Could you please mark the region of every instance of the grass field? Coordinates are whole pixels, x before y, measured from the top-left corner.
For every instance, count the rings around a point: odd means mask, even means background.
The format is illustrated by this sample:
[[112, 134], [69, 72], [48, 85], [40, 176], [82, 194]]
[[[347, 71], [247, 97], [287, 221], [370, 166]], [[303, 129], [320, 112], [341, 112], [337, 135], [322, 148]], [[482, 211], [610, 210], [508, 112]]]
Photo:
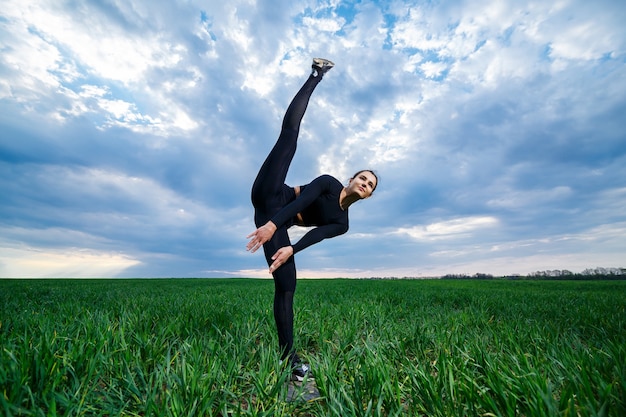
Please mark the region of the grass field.
[[271, 280], [174, 279], [168, 280], [0, 280], [0, 412], [7, 416], [93, 415], [126, 416], [170, 415], [175, 416], [277, 415], [301, 416], [626, 416], [626, 281], [382, 280], [299, 280], [296, 296], [296, 346], [312, 364], [321, 398], [311, 402], [285, 400], [288, 372], [278, 364], [277, 345], [271, 308], [273, 289]]

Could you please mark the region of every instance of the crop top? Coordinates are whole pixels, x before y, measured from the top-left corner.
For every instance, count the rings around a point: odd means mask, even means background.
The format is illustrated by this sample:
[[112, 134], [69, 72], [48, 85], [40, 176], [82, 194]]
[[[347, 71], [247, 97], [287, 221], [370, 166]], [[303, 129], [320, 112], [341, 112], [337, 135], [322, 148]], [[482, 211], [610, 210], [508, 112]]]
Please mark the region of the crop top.
[[348, 211], [341, 208], [339, 201], [343, 186], [337, 179], [329, 175], [323, 175], [316, 178], [308, 184], [300, 187], [300, 195], [294, 200], [288, 204], [272, 217], [271, 221], [278, 227], [285, 225], [289, 226], [297, 222], [296, 217], [300, 213], [305, 226], [317, 226], [305, 234], [296, 244], [292, 245], [294, 254], [324, 239], [334, 237], [346, 233], [349, 227], [348, 216]]

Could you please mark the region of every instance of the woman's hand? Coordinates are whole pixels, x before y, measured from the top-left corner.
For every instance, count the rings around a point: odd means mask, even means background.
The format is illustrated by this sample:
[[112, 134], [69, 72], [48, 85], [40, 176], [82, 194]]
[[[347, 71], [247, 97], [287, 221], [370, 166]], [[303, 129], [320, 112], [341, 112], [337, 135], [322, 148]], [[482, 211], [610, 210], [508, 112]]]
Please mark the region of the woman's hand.
[[293, 246], [287, 246], [279, 249], [271, 258], [274, 262], [270, 265], [269, 272], [272, 273], [278, 268], [286, 262], [293, 254]]
[[255, 231], [245, 238], [250, 239], [246, 247], [249, 252], [253, 253], [257, 251], [262, 245], [271, 239], [273, 235], [277, 228], [275, 224], [271, 221], [268, 221], [266, 224], [260, 227]]

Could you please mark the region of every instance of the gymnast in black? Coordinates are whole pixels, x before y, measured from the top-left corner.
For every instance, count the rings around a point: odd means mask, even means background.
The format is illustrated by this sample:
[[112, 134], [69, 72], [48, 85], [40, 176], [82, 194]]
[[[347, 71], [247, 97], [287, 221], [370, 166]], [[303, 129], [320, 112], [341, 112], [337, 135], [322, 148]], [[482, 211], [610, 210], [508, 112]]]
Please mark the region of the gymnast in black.
[[[248, 236], [247, 250], [254, 252], [263, 245], [265, 257], [275, 283], [274, 312], [281, 352], [281, 360], [289, 359], [294, 377], [301, 380], [305, 375], [310, 375], [308, 366], [302, 363], [293, 349], [293, 299], [296, 287], [296, 271], [294, 255], [315, 243], [346, 233], [349, 227], [348, 208], [353, 202], [370, 197], [377, 185], [378, 179], [374, 172], [367, 170], [358, 171], [346, 186], [330, 175], [321, 175], [306, 185], [291, 187], [285, 184], [288, 169], [295, 154], [300, 125], [312, 94], [326, 72], [335, 66], [330, 60], [315, 58], [312, 65], [313, 71], [291, 102], [285, 114], [279, 138], [264, 162], [253, 184], [251, 196], [255, 211], [254, 218], [257, 229]], [[302, 226], [314, 226], [299, 241], [292, 245], [286, 230], [293, 225]]]

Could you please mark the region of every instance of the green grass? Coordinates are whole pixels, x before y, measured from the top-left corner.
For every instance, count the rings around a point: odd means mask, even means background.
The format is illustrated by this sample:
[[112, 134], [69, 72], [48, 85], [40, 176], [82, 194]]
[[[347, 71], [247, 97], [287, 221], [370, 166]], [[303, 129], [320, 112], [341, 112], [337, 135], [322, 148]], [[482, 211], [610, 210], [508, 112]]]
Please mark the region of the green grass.
[[625, 416], [626, 408], [626, 281], [585, 281], [299, 280], [296, 296], [296, 346], [313, 366], [321, 400], [286, 402], [288, 372], [279, 366], [272, 310], [273, 283], [269, 280], [174, 279], [170, 280], [0, 280], [0, 413], [7, 416], [92, 415], [125, 416], [235, 416], [239, 415], [344, 416]]

